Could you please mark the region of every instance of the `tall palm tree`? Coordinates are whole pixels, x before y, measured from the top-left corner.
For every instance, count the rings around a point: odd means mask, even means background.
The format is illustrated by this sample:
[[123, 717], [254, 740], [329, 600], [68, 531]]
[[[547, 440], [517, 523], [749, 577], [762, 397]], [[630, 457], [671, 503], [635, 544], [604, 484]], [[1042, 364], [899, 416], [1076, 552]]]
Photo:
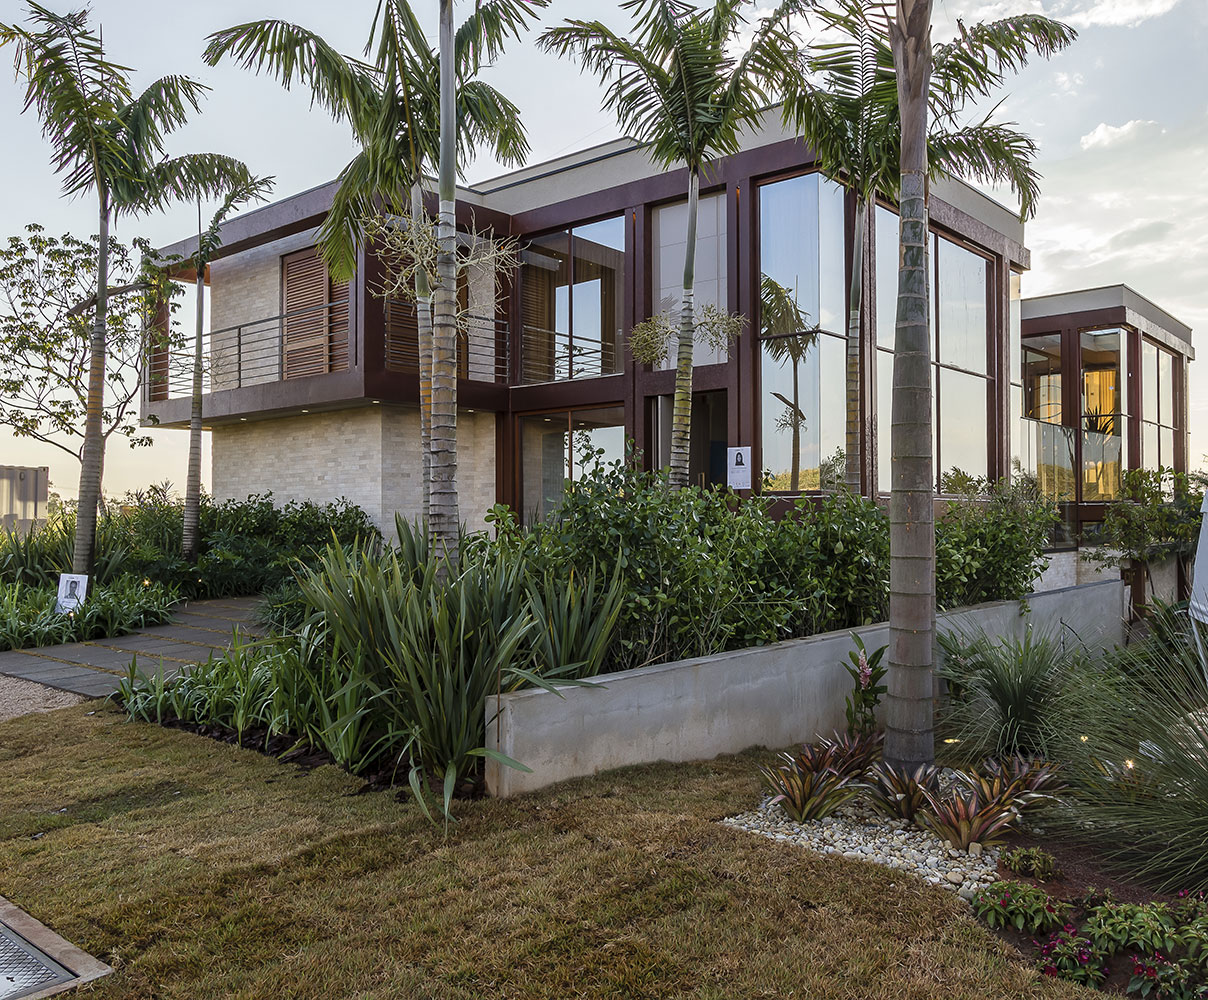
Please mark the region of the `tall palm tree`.
[[198, 556], [200, 503], [203, 400], [203, 344], [205, 277], [206, 268], [221, 246], [221, 227], [230, 213], [243, 204], [264, 199], [272, 186], [272, 178], [251, 178], [248, 183], [236, 185], [229, 190], [206, 228], [201, 229], [201, 203], [198, 201], [198, 246], [194, 261], [196, 272], [196, 299], [194, 352], [192, 376], [190, 431], [185, 498], [182, 520], [182, 557], [193, 563]]
[[54, 170], [62, 175], [65, 195], [97, 194], [99, 230], [95, 313], [90, 338], [89, 385], [72, 571], [87, 574], [92, 568], [104, 456], [102, 417], [106, 371], [106, 329], [109, 229], [114, 218], [160, 209], [171, 201], [221, 197], [227, 188], [251, 180], [246, 166], [233, 158], [207, 153], [165, 158], [165, 137], [186, 122], [190, 111], [199, 111], [201, 97], [208, 88], [184, 76], [166, 76], [135, 96], [130, 84], [131, 69], [106, 59], [100, 37], [89, 28], [87, 9], [59, 15], [30, 0], [28, 26], [0, 24], [0, 46], [15, 45], [18, 76], [26, 81], [26, 111], [33, 106], [41, 120], [43, 135], [52, 145]]
[[[846, 481], [851, 488], [859, 490], [863, 460], [859, 404], [860, 332], [867, 235], [877, 195], [898, 196], [901, 125], [888, 13], [882, 0], [839, 0], [814, 13], [829, 40], [817, 43], [805, 54], [806, 71], [793, 77], [794, 91], [786, 95], [783, 117], [814, 147], [822, 172], [855, 195], [856, 213], [849, 305], [847, 356]], [[1001, 84], [1005, 71], [1020, 69], [1032, 52], [1047, 56], [1073, 41], [1076, 32], [1064, 25], [1038, 15], [1024, 15], [968, 28], [962, 25], [958, 41], [936, 47], [928, 91], [932, 107], [927, 136], [929, 175], [1009, 185], [1019, 199], [1021, 221], [1033, 216], [1039, 194], [1039, 175], [1033, 165], [1036, 148], [1031, 139], [1008, 124], [994, 122], [991, 115], [969, 123], [959, 117], [968, 101], [988, 96]]]
[[1076, 34], [1066, 26], [1035, 15], [962, 29], [954, 41], [932, 48], [930, 36], [932, 0], [896, 0], [896, 17], [887, 23], [900, 117], [899, 173], [900, 245], [891, 420], [890, 576], [890, 653], [886, 759], [909, 768], [934, 759], [933, 651], [935, 622], [934, 475], [931, 416], [932, 384], [928, 243], [928, 178], [939, 170], [929, 159], [932, 149], [949, 162], [965, 163], [976, 175], [1005, 178], [1032, 203], [1037, 181], [1030, 164], [1036, 148], [1028, 137], [982, 122], [1014, 155], [989, 155], [995, 144], [958, 127], [932, 134], [931, 116], [944, 126], [953, 125], [969, 100], [992, 93], [1002, 83], [1004, 69], [1020, 67], [1034, 51], [1046, 56], [1070, 43]]
[[732, 53], [747, 41], [743, 36], [746, 21], [741, 10], [749, 0], [719, 0], [705, 11], [687, 0], [628, 0], [620, 6], [632, 14], [632, 37], [623, 37], [598, 20], [570, 20], [541, 34], [540, 44], [549, 51], [577, 56], [583, 68], [608, 82], [603, 105], [613, 110], [623, 131], [648, 144], [652, 160], [664, 169], [683, 164], [688, 172], [688, 213], [682, 299], [680, 309], [669, 481], [676, 490], [688, 483], [694, 346], [696, 328], [694, 297], [696, 238], [701, 177], [713, 157], [737, 152], [743, 127], [756, 123], [779, 87], [796, 73], [796, 49], [787, 18], [804, 6], [803, 0], [782, 0], [759, 23], [744, 51], [736, 57]]
[[[338, 120], [347, 121], [361, 150], [340, 173], [339, 186], [316, 241], [332, 276], [340, 282], [354, 277], [365, 217], [377, 211], [423, 219], [425, 173], [440, 161], [442, 65], [407, 0], [379, 0], [362, 59], [341, 55], [313, 31], [279, 20], [261, 20], [211, 34], [204, 58], [212, 66], [228, 55], [245, 68], [272, 73], [288, 88], [296, 81], [311, 88], [314, 99]], [[454, 189], [458, 163], [483, 145], [507, 165], [523, 164], [529, 148], [516, 106], [494, 88], [473, 77], [481, 64], [497, 57], [510, 37], [519, 37], [537, 7], [545, 6], [549, 0], [489, 0], [479, 4], [451, 38], [453, 70], [445, 75], [452, 84], [456, 126], [454, 137]], [[424, 469], [424, 510], [428, 512], [432, 490], [431, 447], [433, 327], [432, 292], [426, 271], [418, 269], [415, 289], [420, 366], [421, 433]], [[451, 438], [442, 427], [441, 448], [451, 445], [455, 471], [455, 424]], [[446, 481], [454, 488], [451, 536], [457, 536], [455, 476]], [[447, 514], [439, 530], [449, 533]], [[454, 332], [454, 395], [456, 337]]]

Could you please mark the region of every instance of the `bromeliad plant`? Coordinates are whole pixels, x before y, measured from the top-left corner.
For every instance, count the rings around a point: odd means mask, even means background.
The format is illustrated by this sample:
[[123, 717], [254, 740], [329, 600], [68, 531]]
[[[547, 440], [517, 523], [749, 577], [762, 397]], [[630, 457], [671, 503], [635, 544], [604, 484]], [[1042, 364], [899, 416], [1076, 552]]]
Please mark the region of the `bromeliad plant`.
[[1018, 812], [1013, 804], [996, 799], [987, 799], [976, 786], [953, 786], [945, 792], [923, 791], [926, 807], [917, 817], [919, 823], [958, 850], [967, 852], [972, 844], [977, 844], [986, 847], [1001, 843], [1012, 824], [1018, 819]]
[[820, 819], [830, 815], [860, 792], [862, 786], [853, 775], [842, 773], [835, 768], [835, 750], [831, 743], [805, 744], [798, 753], [780, 753], [778, 766], [759, 768], [764, 786], [772, 793], [772, 804], [781, 806], [788, 815], [797, 822]]
[[938, 794], [940, 769], [935, 766], [924, 764], [912, 770], [899, 768], [884, 762], [873, 765], [869, 773], [867, 787], [870, 803], [877, 809], [888, 816], [914, 822], [920, 812], [927, 804], [927, 793]]
[[882, 682], [887, 668], [880, 664], [887, 647], [883, 646], [869, 654], [861, 637], [855, 633], [851, 635], [856, 649], [848, 652], [849, 663], [843, 665], [853, 682], [853, 690], [846, 700], [846, 715], [849, 734], [869, 736], [877, 730], [876, 709], [888, 689]]

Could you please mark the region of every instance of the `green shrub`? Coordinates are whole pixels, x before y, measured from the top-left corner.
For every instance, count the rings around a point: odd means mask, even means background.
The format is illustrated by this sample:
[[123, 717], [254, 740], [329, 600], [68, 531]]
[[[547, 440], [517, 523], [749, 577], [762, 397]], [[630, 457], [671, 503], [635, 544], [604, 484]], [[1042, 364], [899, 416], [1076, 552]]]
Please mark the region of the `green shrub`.
[[1005, 881], [994, 883], [987, 887], [977, 890], [972, 901], [974, 912], [993, 929], [1011, 928], [1027, 934], [1045, 933], [1063, 925], [1068, 916], [1068, 907], [1063, 903], [1050, 897], [1043, 889], [1019, 882]]
[[985, 487], [981, 493], [949, 502], [946, 510], [936, 523], [936, 582], [938, 606], [947, 609], [993, 601], [1018, 599], [1031, 592], [1033, 583], [1049, 563], [1043, 552], [1057, 517], [1056, 507], [1038, 494], [1034, 483], [1023, 477], [1016, 481], [1005, 481]]
[[979, 630], [968, 635], [954, 633], [940, 634], [939, 641], [944, 653], [939, 672], [948, 684], [949, 698], [939, 720], [945, 754], [956, 761], [979, 762], [987, 757], [1021, 756], [1027, 758], [1055, 759], [1067, 734], [1065, 729], [1066, 693], [1080, 656], [1080, 649], [1053, 636], [1029, 630], [1022, 640], [1011, 638], [992, 639]]
[[1108, 956], [1127, 951], [1135, 951], [1151, 954], [1158, 952], [1170, 953], [1185, 945], [1177, 917], [1165, 903], [1140, 904], [1120, 903], [1104, 903], [1087, 912], [1083, 929], [1097, 951]]
[[173, 587], [122, 576], [110, 584], [95, 586], [77, 609], [67, 614], [56, 612], [57, 587], [53, 586], [29, 586], [18, 583], [0, 588], [0, 651], [19, 648], [38, 647], [121, 636], [169, 620], [179, 597]]
[[1049, 853], [1038, 847], [1027, 847], [1005, 851], [1002, 856], [1002, 864], [1015, 874], [1033, 878], [1042, 883], [1056, 878], [1060, 878], [1062, 874], [1055, 858]]
[[1187, 637], [1175, 656], [1158, 646], [1144, 644], [1132, 647], [1123, 656], [1133, 661], [1127, 672], [1088, 674], [1080, 683], [1071, 729], [1087, 739], [1070, 741], [1070, 763], [1066, 766], [1077, 817], [1085, 831], [1100, 841], [1105, 860], [1166, 890], [1208, 891], [1208, 770], [1208, 686], [1194, 641]]

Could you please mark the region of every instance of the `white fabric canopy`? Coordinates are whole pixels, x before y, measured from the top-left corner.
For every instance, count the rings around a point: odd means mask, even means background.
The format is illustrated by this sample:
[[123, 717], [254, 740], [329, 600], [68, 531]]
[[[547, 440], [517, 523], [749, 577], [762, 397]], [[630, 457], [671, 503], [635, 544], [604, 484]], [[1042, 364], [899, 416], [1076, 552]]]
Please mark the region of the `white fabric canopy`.
[[1191, 617], [1200, 623], [1208, 624], [1208, 492], [1206, 492], [1202, 511], [1206, 513], [1201, 526], [1193, 574], [1193, 582], [1189, 609]]

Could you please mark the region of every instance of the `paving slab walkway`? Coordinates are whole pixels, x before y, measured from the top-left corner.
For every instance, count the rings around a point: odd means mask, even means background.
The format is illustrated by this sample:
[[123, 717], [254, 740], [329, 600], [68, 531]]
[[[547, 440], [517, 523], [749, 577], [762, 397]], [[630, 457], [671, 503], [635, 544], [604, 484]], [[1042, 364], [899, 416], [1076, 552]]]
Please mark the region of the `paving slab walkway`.
[[144, 629], [122, 637], [0, 652], [0, 675], [19, 678], [87, 697], [103, 697], [113, 692], [134, 656], [143, 672], [152, 673], [162, 668], [168, 677], [191, 665], [221, 654], [230, 647], [236, 629], [247, 635], [263, 634], [254, 621], [254, 611], [259, 599], [250, 597], [188, 601], [179, 605], [171, 623]]

